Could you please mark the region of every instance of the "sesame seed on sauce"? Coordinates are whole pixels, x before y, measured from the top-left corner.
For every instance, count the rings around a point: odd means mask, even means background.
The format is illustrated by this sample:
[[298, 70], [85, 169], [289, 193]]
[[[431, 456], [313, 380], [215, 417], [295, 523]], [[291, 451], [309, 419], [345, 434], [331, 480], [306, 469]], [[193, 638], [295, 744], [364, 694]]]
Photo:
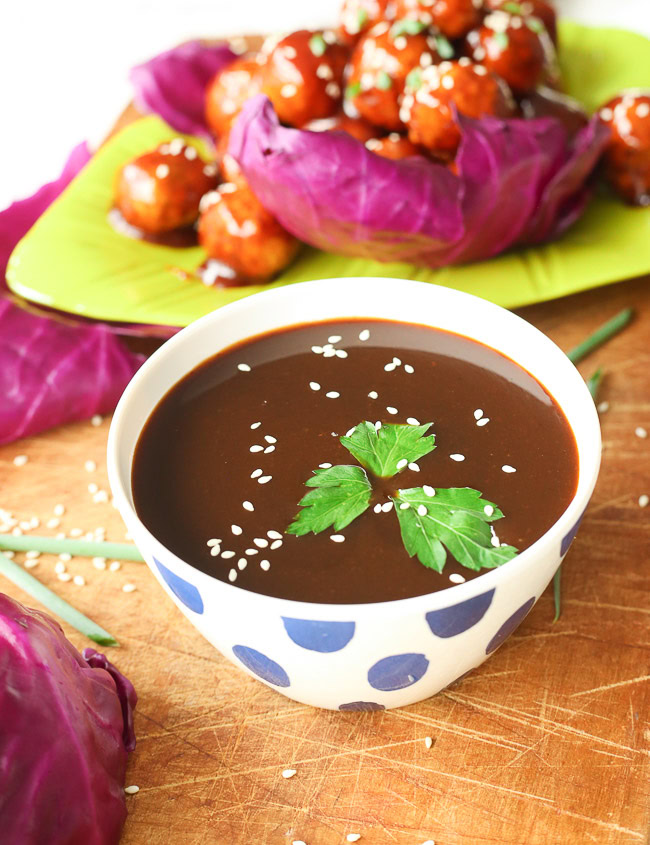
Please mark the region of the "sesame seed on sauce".
[[257, 478], [263, 474], [263, 470], [261, 468], [257, 468], [251, 473], [250, 478], [253, 479]]
[[281, 539], [276, 539], [271, 542], [270, 547], [269, 545], [270, 550], [275, 550], [279, 548], [283, 545], [283, 540]]
[[319, 468], [327, 469], [332, 467], [332, 464], [328, 462], [324, 462], [324, 463], [319, 464]]
[[212, 538], [207, 541], [207, 545], [208, 547], [212, 547], [217, 546], [221, 544], [221, 539], [216, 538]]
[[380, 503], [377, 503], [373, 508], [373, 512], [377, 514], [381, 512], [382, 511], [382, 507]]
[[340, 397], [340, 393], [336, 391], [330, 391], [325, 394], [327, 398], [338, 398]]
[[436, 492], [434, 488], [432, 486], [428, 485], [424, 485], [422, 489], [425, 494], [429, 497], [434, 497]]
[[279, 532], [274, 530], [271, 530], [267, 531], [267, 536], [272, 539], [282, 539], [283, 535]]
[[349, 437], [354, 433], [355, 429], [355, 427], [352, 427], [347, 431], [345, 436], [348, 437]]
[[260, 562], [260, 568], [265, 571], [268, 571], [270, 568], [270, 563], [267, 559], [262, 559]]
[[479, 408], [474, 411], [474, 419], [478, 421], [482, 416], [483, 418], [483, 410]]
[[420, 516], [426, 516], [428, 512], [428, 510], [425, 505], [422, 504], [417, 507], [417, 514]]
[[323, 354], [323, 347], [319, 346], [312, 346], [310, 350], [316, 354]]
[[418, 426], [420, 425], [419, 421], [416, 418], [412, 417], [408, 417], [406, 421], [408, 425]]
[[168, 164], [159, 164], [155, 170], [155, 176], [160, 179], [162, 179], [168, 176], [170, 171]]
[[391, 501], [387, 501], [389, 502], [384, 503], [381, 507], [382, 512], [386, 513], [390, 512], [393, 508], [393, 502]]
[[247, 559], [243, 557], [239, 558], [237, 562], [237, 566], [240, 571], [243, 571], [246, 567], [248, 563]]
[[274, 451], [276, 447], [274, 446], [276, 445], [269, 445], [263, 450], [264, 452], [264, 454], [268, 454]]
[[273, 444], [277, 443], [277, 438], [274, 437], [270, 435], [264, 435], [264, 438], [268, 443]]
[[398, 413], [398, 409], [392, 406], [387, 406], [386, 409], [388, 413], [392, 415], [396, 415]]
[[296, 85], [292, 83], [288, 83], [281, 86], [280, 93], [283, 98], [291, 98], [296, 95], [298, 90]]
[[378, 392], [373, 390], [368, 393], [368, 397], [372, 399], [377, 399], [378, 397]]
[[359, 339], [362, 343], [363, 342], [367, 341], [370, 337], [370, 331], [367, 329], [363, 329], [359, 334]]
[[264, 450], [264, 447], [258, 444], [254, 444], [256, 445], [251, 446], [249, 450], [250, 452], [255, 453], [260, 452]]
[[244, 363], [240, 363], [237, 365], [237, 369], [242, 372], [250, 372], [251, 368], [248, 364]]
[[457, 462], [461, 462], [465, 460], [465, 456], [461, 454], [457, 453], [453, 454], [452, 453], [449, 457], [453, 460]]
[[375, 430], [377, 431], [382, 428], [382, 424], [381, 421], [376, 421], [374, 424]]
[[414, 462], [412, 462], [408, 464], [408, 469], [415, 472], [419, 472], [420, 468], [418, 464]]
[[462, 575], [458, 573], [451, 573], [449, 577], [450, 582], [457, 584], [465, 583], [466, 579]]
[[228, 578], [230, 582], [234, 582], [236, 580], [237, 576], [237, 571], [233, 568], [229, 570]]
[[272, 476], [271, 475], [267, 475], [259, 478], [258, 479], [258, 483], [261, 484], [265, 484], [271, 481], [272, 480]]
[[254, 512], [254, 507], [252, 503], [247, 500], [242, 503], [242, 507], [246, 510], [250, 512]]
[[411, 365], [407, 364], [405, 364], [404, 367], [405, 372], [409, 374], [413, 374], [414, 373], [414, 369]]
[[184, 150], [184, 155], [187, 160], [193, 160], [197, 158], [197, 150], [193, 147], [189, 146]]
[[344, 358], [343, 359], [348, 357], [348, 353], [344, 350], [343, 349], [339, 349], [335, 351], [335, 353], [336, 357], [340, 358]]
[[329, 81], [325, 88], [325, 93], [334, 100], [340, 96], [341, 92], [340, 86], [334, 81]]
[[316, 70], [316, 76], [321, 79], [327, 80], [332, 79], [333, 75], [333, 71], [331, 67], [327, 64], [323, 63], [318, 66]]
[[408, 460], [404, 458], [399, 460], [396, 465], [397, 469], [401, 469], [407, 466], [408, 462]]
[[517, 469], [507, 464], [502, 466], [502, 471], [506, 473], [515, 473]]
[[482, 427], [486, 425], [490, 422], [490, 418], [484, 417], [478, 420], [477, 420], [476, 424], [478, 427]]
[[226, 550], [226, 551], [221, 552], [221, 557], [224, 559], [230, 559], [234, 557], [236, 553], [234, 551], [230, 550]]
[[388, 362], [384, 367], [385, 372], [390, 372], [396, 370], [396, 365], [392, 362]]
[[267, 539], [263, 538], [254, 538], [253, 543], [259, 548], [264, 548], [268, 547], [269, 544]]
[[314, 391], [318, 391], [321, 389], [321, 385], [317, 382], [311, 381], [309, 384], [310, 388]]
[[253, 556], [258, 554], [260, 552], [256, 549], [252, 548], [248, 548], [246, 549], [245, 550], [245, 554], [248, 556]]
[[231, 530], [234, 535], [238, 536], [242, 534], [243, 533], [243, 529], [238, 525], [234, 524], [231, 525]]
[[344, 535], [338, 534], [332, 534], [334, 535], [330, 535], [330, 540], [337, 543], [341, 543], [345, 541], [345, 539]]

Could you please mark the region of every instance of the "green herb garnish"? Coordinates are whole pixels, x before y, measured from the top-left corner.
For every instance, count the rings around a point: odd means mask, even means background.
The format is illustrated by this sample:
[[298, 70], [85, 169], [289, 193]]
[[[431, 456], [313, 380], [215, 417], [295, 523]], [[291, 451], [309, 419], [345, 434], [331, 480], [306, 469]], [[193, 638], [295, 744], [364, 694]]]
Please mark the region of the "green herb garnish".
[[27, 551], [32, 550], [50, 554], [68, 553], [73, 556], [88, 557], [101, 557], [132, 561], [142, 562], [143, 558], [135, 545], [131, 544], [69, 539], [60, 539], [27, 535], [14, 536], [10, 534], [0, 534], [0, 549], [16, 551]]
[[501, 8], [506, 11], [512, 14], [519, 15], [523, 15], [522, 6], [517, 2], [505, 2]]
[[359, 8], [357, 12], [357, 23], [358, 31], [362, 31], [361, 30], [368, 20], [368, 15], [367, 11], [363, 8]]
[[361, 90], [361, 86], [360, 82], [354, 82], [346, 86], [345, 91], [345, 99], [353, 99], [359, 94]]
[[312, 36], [309, 41], [308, 45], [313, 55], [318, 57], [323, 56], [327, 49], [327, 45], [322, 35], [317, 33]]
[[566, 354], [572, 362], [576, 364], [593, 351], [611, 338], [619, 332], [629, 323], [633, 316], [634, 312], [632, 308], [626, 308], [620, 312], [600, 327], [583, 341]]
[[390, 36], [393, 40], [402, 35], [416, 35], [422, 32], [427, 26], [421, 21], [414, 19], [404, 18], [394, 23], [390, 30]]
[[442, 34], [435, 35], [436, 50], [442, 59], [452, 59], [454, 56], [454, 48], [448, 39]]
[[532, 31], [536, 33], [541, 33], [546, 31], [546, 28], [542, 20], [533, 16], [524, 18], [525, 25]]
[[378, 89], [383, 90], [388, 90], [393, 86], [393, 82], [389, 74], [385, 70], [381, 70], [376, 74], [375, 84]]
[[411, 70], [408, 74], [406, 78], [406, 84], [410, 89], [414, 90], [418, 90], [421, 86], [423, 81], [421, 68], [417, 67]]
[[[365, 512], [370, 504], [373, 488], [366, 471], [379, 478], [391, 478], [435, 449], [435, 436], [426, 434], [432, 423], [420, 425], [386, 424], [378, 427], [365, 420], [356, 426], [351, 433], [340, 438], [340, 442], [362, 466], [345, 465], [316, 470], [305, 486], [316, 488], [305, 495], [299, 504], [302, 509], [287, 530], [288, 534], [303, 535], [311, 532], [317, 534], [331, 527], [340, 531]], [[515, 547], [500, 544], [489, 525], [504, 516], [496, 505], [484, 499], [479, 491], [469, 488], [435, 489], [425, 484], [421, 487], [397, 490], [389, 498], [397, 514], [403, 543], [410, 557], [415, 556], [425, 566], [442, 573], [449, 552], [460, 563], [470, 569], [496, 568], [517, 555]]]
[[102, 628], [48, 588], [18, 565], [0, 552], [0, 573], [33, 598], [40, 602], [51, 612], [70, 624], [74, 628], [96, 643], [102, 646], [119, 646], [118, 642], [109, 632]]
[[503, 50], [507, 49], [509, 45], [509, 38], [506, 32], [495, 32], [492, 36], [492, 40]]
[[587, 386], [594, 400], [595, 401], [601, 383], [604, 375], [602, 368], [598, 368], [587, 380]]

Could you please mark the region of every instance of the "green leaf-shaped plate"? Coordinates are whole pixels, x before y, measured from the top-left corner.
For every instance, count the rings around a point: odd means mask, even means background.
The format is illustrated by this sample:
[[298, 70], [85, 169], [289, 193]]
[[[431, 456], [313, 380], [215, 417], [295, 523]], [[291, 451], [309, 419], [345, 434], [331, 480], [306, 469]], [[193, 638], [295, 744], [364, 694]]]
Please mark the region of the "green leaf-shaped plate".
[[[405, 277], [444, 285], [477, 294], [509, 308], [554, 298], [650, 272], [650, 210], [629, 208], [614, 199], [599, 197], [592, 201], [584, 217], [559, 240], [542, 247], [513, 252], [484, 262], [434, 271], [401, 263], [384, 264], [305, 248], [298, 260], [271, 285], [224, 289], [207, 288], [193, 277], [183, 280], [181, 270], [191, 274], [205, 257], [200, 248], [175, 249], [133, 240], [115, 232], [106, 220], [111, 203], [114, 176], [118, 168], [133, 157], [178, 134], [155, 116], [132, 123], [101, 148], [83, 171], [18, 244], [10, 260], [6, 278], [12, 290], [26, 298], [51, 307], [100, 319], [182, 326], [220, 306], [263, 289], [317, 278], [363, 276]], [[593, 109], [624, 87], [650, 87], [650, 42], [642, 36], [618, 30], [590, 28], [564, 21], [561, 26], [561, 55], [568, 92]]]

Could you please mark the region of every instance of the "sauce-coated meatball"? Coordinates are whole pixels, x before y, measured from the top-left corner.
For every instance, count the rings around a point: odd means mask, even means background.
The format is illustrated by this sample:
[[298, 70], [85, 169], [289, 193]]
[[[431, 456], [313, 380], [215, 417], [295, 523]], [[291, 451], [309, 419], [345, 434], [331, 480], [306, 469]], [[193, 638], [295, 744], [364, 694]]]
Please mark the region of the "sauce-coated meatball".
[[371, 123], [389, 130], [403, 129], [404, 125], [399, 115], [399, 104], [407, 74], [416, 66], [427, 67], [439, 61], [440, 57], [435, 39], [428, 31], [424, 24], [413, 20], [400, 20], [391, 26], [387, 21], [379, 23], [360, 39], [352, 54], [346, 95], [361, 116]]
[[462, 114], [476, 119], [487, 115], [506, 117], [513, 114], [515, 107], [511, 92], [504, 81], [481, 65], [473, 63], [464, 56], [458, 62], [445, 62], [422, 70], [417, 68], [408, 75], [401, 109], [402, 117], [407, 124], [409, 138], [413, 143], [425, 146], [438, 157], [445, 159], [453, 157], [461, 140], [461, 133], [452, 111], [452, 104]]
[[271, 49], [264, 67], [262, 90], [270, 99], [280, 120], [293, 126], [302, 127], [311, 120], [328, 117], [336, 113], [339, 109], [342, 95], [343, 75], [348, 55], [347, 49], [337, 41], [333, 31], [315, 32], [301, 30], [285, 36]]
[[611, 129], [612, 137], [603, 159], [605, 176], [616, 192], [629, 203], [642, 206], [650, 206], [650, 91], [628, 90], [610, 101], [599, 110], [599, 118]]
[[261, 92], [261, 63], [266, 59], [260, 54], [243, 56], [236, 60], [216, 74], [206, 89], [205, 112], [206, 121], [213, 132], [218, 136], [228, 132], [247, 99]]
[[365, 143], [366, 148], [378, 155], [389, 159], [398, 160], [418, 155], [422, 155], [422, 151], [405, 136], [395, 132], [393, 132], [382, 138], [372, 138]]
[[290, 263], [294, 258], [299, 246], [297, 239], [290, 235], [261, 204], [250, 189], [225, 182], [215, 191], [206, 194], [201, 203], [201, 213], [198, 226], [199, 241], [209, 256], [231, 267], [241, 279], [252, 281], [264, 281], [270, 279]]
[[362, 119], [349, 117], [342, 112], [332, 117], [310, 122], [304, 128], [311, 131], [321, 132], [324, 131], [343, 131], [360, 141], [364, 142], [376, 137], [377, 132], [376, 128]]
[[482, 16], [483, 0], [396, 0], [396, 17], [415, 17], [434, 27], [450, 39], [458, 39], [480, 24]]
[[349, 47], [353, 46], [361, 35], [375, 24], [383, 20], [391, 20], [394, 16], [395, 3], [391, 0], [343, 0], [339, 18], [339, 27], [338, 32], [340, 40]]
[[180, 137], [161, 145], [154, 151], [143, 154], [124, 166], [117, 174], [115, 186], [115, 204], [127, 222], [148, 234], [155, 235], [193, 224], [198, 217], [200, 200], [205, 193], [213, 189], [217, 183], [217, 168], [215, 164], [205, 162], [193, 146], [188, 146]]
[[512, 15], [504, 11], [496, 11], [486, 17], [481, 27], [467, 34], [468, 54], [477, 62], [482, 62], [488, 69], [502, 77], [516, 94], [524, 94], [532, 90], [542, 83], [547, 75], [552, 73], [556, 63], [555, 51], [551, 40], [542, 22], [537, 18]]
[[485, 0], [485, 7], [490, 10], [503, 10], [512, 12], [525, 17], [534, 16], [540, 19], [544, 24], [550, 37], [554, 44], [557, 44], [557, 15], [554, 6], [545, 0], [522, 0], [522, 2], [513, 2], [513, 0]]

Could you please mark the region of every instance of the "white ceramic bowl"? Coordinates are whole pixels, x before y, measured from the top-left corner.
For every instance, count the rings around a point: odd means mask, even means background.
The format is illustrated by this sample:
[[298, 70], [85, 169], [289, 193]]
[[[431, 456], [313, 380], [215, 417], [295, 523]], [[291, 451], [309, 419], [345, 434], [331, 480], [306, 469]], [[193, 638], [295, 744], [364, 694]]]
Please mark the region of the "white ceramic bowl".
[[[594, 404], [582, 378], [563, 352], [543, 334], [515, 315], [482, 299], [446, 288], [418, 282], [377, 278], [350, 278], [298, 284], [251, 296], [207, 315], [176, 335], [148, 360], [129, 384], [114, 415], [108, 443], [109, 478], [116, 502], [134, 540], [157, 579], [179, 608], [207, 639], [240, 668], [297, 701], [330, 709], [379, 709], [403, 706], [429, 697], [483, 662], [523, 620], [551, 579], [572, 542], [597, 480], [601, 449], [600, 427]], [[285, 600], [253, 593], [200, 572], [168, 550], [146, 528], [135, 513], [131, 491], [131, 469], [135, 445], [148, 416], [171, 387], [197, 365], [232, 344], [271, 330], [302, 323], [350, 317], [368, 317], [425, 324], [468, 336], [507, 355], [536, 377], [561, 406], [575, 435], [579, 453], [579, 481], [573, 501], [549, 531], [514, 560], [473, 580], [431, 594], [390, 602], [353, 605], [320, 604]]]

